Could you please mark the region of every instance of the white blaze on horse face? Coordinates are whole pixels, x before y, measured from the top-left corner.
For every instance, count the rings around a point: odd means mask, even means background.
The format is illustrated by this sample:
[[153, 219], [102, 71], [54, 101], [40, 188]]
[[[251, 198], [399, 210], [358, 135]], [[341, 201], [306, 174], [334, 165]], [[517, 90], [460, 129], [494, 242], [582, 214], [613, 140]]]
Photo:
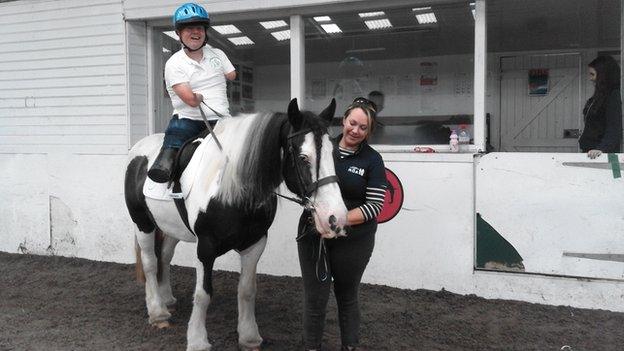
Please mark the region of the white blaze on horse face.
[[[327, 237], [333, 237], [346, 234], [343, 229], [346, 224], [346, 217], [347, 211], [337, 182], [332, 182], [319, 187], [312, 196], [312, 201], [315, 208], [314, 218], [317, 231], [323, 234]], [[320, 154], [321, 159], [319, 166], [319, 179], [335, 175], [335, 170], [332, 152], [333, 146], [326, 133], [322, 138], [322, 144]], [[310, 170], [313, 181], [316, 181], [316, 169], [317, 165], [316, 156], [316, 147], [313, 134], [308, 132], [301, 147], [302, 154], [306, 156], [310, 162]]]

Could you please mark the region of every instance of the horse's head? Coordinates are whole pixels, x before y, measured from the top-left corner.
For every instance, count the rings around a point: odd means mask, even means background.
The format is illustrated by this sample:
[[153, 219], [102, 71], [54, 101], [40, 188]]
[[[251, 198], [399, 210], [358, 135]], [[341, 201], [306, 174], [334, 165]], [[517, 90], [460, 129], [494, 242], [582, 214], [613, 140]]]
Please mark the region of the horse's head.
[[345, 235], [346, 215], [347, 211], [342, 198], [335, 173], [333, 154], [333, 147], [328, 134], [328, 127], [334, 115], [336, 107], [334, 98], [327, 108], [317, 116], [307, 111], [300, 111], [296, 99], [292, 99], [288, 107], [288, 131], [284, 136], [284, 142], [285, 158], [282, 171], [286, 185], [290, 191], [298, 195], [304, 202], [304, 206], [309, 207], [312, 211], [315, 222], [316, 229], [327, 237]]

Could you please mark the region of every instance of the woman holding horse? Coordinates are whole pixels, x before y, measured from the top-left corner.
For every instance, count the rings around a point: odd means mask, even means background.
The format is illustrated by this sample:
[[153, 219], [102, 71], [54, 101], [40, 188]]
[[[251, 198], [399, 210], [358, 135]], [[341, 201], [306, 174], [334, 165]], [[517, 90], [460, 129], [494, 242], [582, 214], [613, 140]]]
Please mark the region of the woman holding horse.
[[299, 223], [298, 251], [304, 286], [304, 303], [303, 328], [304, 346], [306, 350], [321, 350], [322, 340], [327, 303], [329, 298], [330, 286], [333, 281], [338, 310], [342, 346], [342, 350], [363, 350], [358, 347], [359, 339], [360, 312], [358, 302], [358, 293], [360, 281], [373, 250], [377, 226], [376, 217], [380, 213], [384, 199], [386, 185], [385, 168], [381, 155], [368, 145], [367, 140], [371, 135], [375, 126], [376, 105], [366, 98], [356, 98], [344, 114], [342, 121], [342, 133], [334, 141], [334, 161], [343, 199], [348, 210], [347, 217], [348, 235], [329, 240], [332, 236], [328, 233], [320, 233], [314, 229], [311, 213], [305, 210]]
[[194, 3], [185, 3], [175, 11], [173, 18], [173, 25], [183, 47], [181, 50], [172, 55], [165, 65], [165, 79], [167, 90], [173, 106], [174, 114], [166, 130], [163, 145], [157, 158], [148, 172], [148, 176], [155, 182], [162, 183], [169, 181], [175, 156], [185, 141], [197, 135], [206, 128], [199, 109], [203, 100], [211, 109], [206, 111], [207, 119], [212, 123], [216, 123], [220, 115], [229, 115], [229, 105], [226, 93], [226, 80], [235, 80], [236, 72], [233, 66], [223, 51], [219, 49], [206, 46], [208, 39], [209, 15], [203, 7]]
[[589, 79], [595, 84], [595, 90], [593, 95], [587, 102], [583, 110], [584, 120], [584, 128], [579, 140], [579, 146], [582, 152], [587, 153], [588, 157], [593, 159], [604, 153], [619, 153], [622, 136], [622, 115], [620, 91], [620, 67], [612, 56], [599, 56], [589, 63]]

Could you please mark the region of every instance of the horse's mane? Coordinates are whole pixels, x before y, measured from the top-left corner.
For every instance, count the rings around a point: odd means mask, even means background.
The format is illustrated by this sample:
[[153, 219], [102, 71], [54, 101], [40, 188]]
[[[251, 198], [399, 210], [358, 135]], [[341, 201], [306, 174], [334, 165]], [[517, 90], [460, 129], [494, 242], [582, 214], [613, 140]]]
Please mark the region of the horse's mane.
[[[291, 126], [285, 113], [249, 115], [249, 121], [240, 127], [242, 134], [232, 141], [241, 145], [231, 145], [228, 164], [224, 168], [219, 189], [216, 196], [223, 203], [251, 208], [261, 205], [274, 196], [274, 191], [282, 181], [282, 160], [283, 156], [281, 150], [283, 140], [288, 134]], [[302, 128], [310, 128], [317, 140], [317, 151], [320, 150], [320, 136], [327, 132], [327, 124], [308, 111], [300, 112], [302, 119]]]
[[274, 113], [272, 114], [262, 114], [246, 117], [251, 119], [247, 128], [241, 128], [243, 133], [238, 140], [231, 141], [242, 145], [233, 146], [229, 155], [229, 161], [224, 170], [217, 197], [222, 202], [232, 205], [241, 205], [247, 207], [255, 207], [265, 202], [282, 181], [281, 164], [282, 155], [280, 151], [283, 129], [287, 123], [287, 115], [283, 113]]

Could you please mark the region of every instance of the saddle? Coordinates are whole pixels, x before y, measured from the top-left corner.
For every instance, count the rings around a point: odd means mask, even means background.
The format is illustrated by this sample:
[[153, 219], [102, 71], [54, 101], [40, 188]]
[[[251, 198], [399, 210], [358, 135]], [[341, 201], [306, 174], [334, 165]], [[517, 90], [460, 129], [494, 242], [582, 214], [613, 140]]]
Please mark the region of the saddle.
[[174, 184], [179, 182], [181, 176], [184, 171], [188, 165], [193, 155], [197, 148], [200, 144], [202, 140], [206, 138], [209, 133], [210, 132], [206, 129], [194, 137], [186, 141], [179, 150], [174, 160], [172, 172], [169, 182]]
[[[186, 141], [179, 150], [174, 161], [172, 172], [169, 183], [173, 185], [172, 189], [174, 193], [181, 194], [182, 192], [180, 178], [190, 161], [197, 148], [201, 143], [202, 140], [206, 138], [209, 133], [209, 130], [204, 130], [196, 136]], [[183, 196], [178, 196], [173, 198], [175, 204], [179, 214], [186, 227], [191, 233], [195, 234], [189, 223], [188, 214]]]

